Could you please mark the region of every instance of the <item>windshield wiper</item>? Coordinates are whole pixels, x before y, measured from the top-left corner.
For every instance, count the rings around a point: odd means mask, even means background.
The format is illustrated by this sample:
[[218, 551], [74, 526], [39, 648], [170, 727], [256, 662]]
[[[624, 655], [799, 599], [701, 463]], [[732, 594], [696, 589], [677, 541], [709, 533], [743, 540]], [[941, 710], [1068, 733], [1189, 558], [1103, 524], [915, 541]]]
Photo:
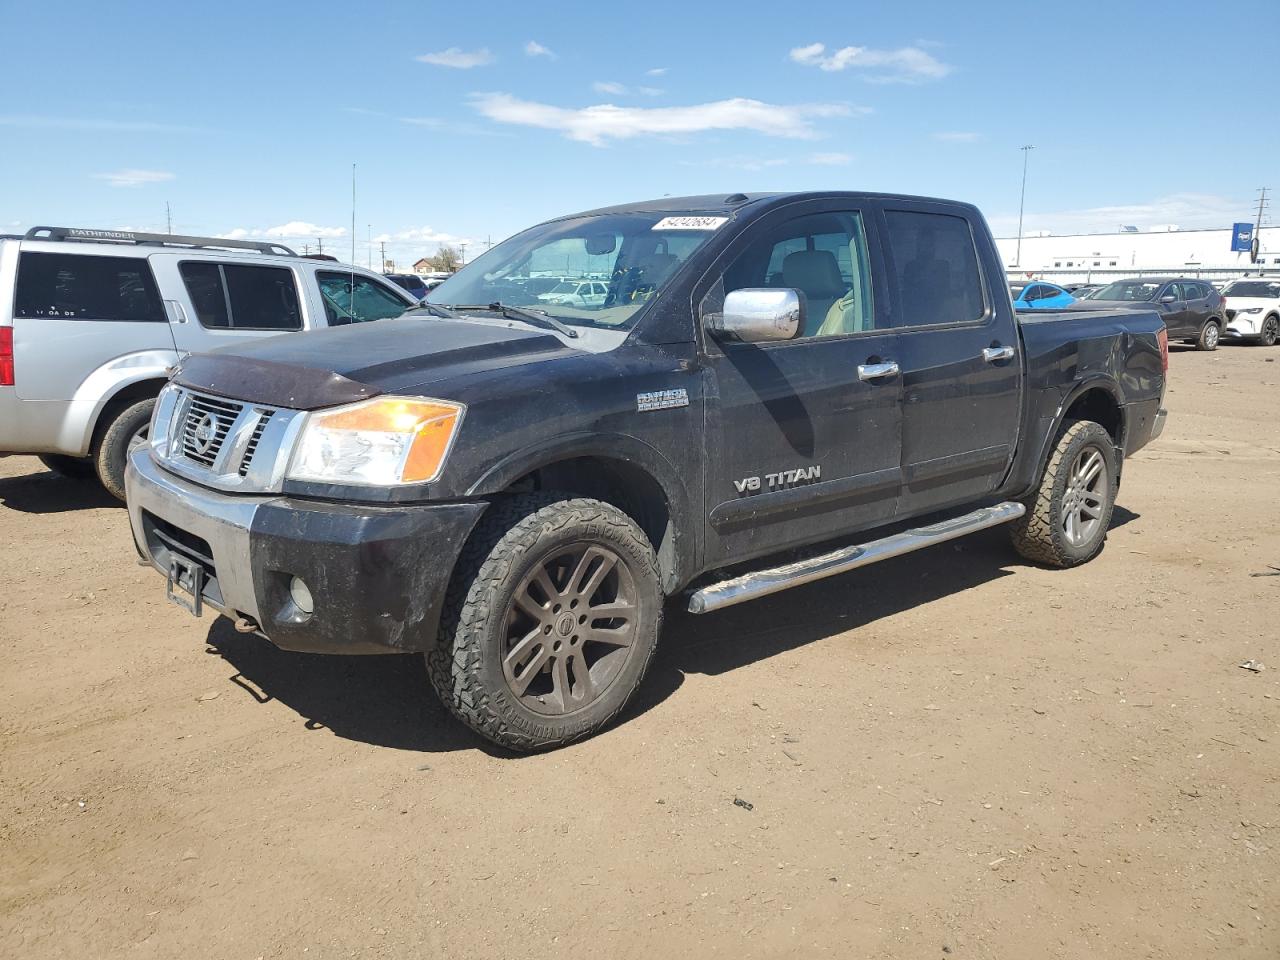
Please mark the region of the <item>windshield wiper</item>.
[[550, 328], [570, 338], [579, 338], [579, 332], [554, 317], [540, 311], [536, 311], [496, 301], [486, 305], [450, 305], [449, 309], [456, 311], [487, 311], [496, 312], [508, 319], [520, 320], [539, 326]]
[[438, 304], [421, 301], [417, 307], [413, 307], [406, 311], [407, 314], [422, 311], [439, 318], [455, 319], [460, 316], [449, 308]]

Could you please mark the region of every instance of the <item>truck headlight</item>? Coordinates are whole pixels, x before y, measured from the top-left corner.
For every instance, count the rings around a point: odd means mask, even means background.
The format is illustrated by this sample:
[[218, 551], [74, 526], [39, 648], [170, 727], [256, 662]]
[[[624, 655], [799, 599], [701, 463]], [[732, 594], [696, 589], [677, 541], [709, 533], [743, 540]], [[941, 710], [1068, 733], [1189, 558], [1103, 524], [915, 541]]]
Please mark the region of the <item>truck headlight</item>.
[[441, 400], [388, 396], [309, 414], [300, 434], [287, 475], [291, 479], [329, 483], [385, 486], [433, 481], [438, 477], [466, 409], [463, 405]]

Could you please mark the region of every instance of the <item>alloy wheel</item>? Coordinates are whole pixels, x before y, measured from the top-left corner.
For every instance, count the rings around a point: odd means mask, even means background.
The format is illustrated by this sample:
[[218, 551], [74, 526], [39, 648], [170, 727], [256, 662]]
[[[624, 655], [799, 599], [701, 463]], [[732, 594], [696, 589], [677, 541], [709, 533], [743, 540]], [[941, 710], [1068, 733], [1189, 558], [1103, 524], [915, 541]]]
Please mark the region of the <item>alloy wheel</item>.
[[1107, 475], [1105, 458], [1097, 447], [1092, 445], [1082, 448], [1069, 472], [1062, 502], [1060, 521], [1064, 535], [1071, 544], [1078, 547], [1090, 543], [1097, 534], [1104, 515], [1109, 491], [1110, 479]]
[[524, 707], [541, 714], [560, 715], [579, 710], [602, 696], [616, 679], [631, 652], [638, 625], [638, 593], [635, 579], [625, 561], [614, 551], [598, 543], [578, 542], [557, 548], [532, 566], [514, 592], [506, 615], [502, 670], [508, 687]]

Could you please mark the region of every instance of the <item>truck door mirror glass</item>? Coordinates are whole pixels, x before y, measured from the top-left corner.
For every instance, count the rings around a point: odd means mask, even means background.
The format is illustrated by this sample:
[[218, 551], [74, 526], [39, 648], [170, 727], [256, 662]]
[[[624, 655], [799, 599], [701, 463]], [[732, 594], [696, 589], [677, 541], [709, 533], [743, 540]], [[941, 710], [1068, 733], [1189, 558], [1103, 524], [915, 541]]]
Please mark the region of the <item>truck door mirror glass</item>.
[[804, 328], [804, 301], [797, 290], [788, 288], [744, 288], [729, 292], [725, 297], [723, 312], [708, 316], [709, 328], [718, 339], [743, 342], [762, 342], [794, 340]]

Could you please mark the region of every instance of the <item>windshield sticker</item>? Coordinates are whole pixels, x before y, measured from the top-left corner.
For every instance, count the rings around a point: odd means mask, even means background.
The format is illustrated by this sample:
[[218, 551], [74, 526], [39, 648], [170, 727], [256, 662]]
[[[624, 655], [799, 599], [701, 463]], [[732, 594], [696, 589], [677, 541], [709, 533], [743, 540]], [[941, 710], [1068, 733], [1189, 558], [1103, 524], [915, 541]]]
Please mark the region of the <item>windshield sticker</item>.
[[660, 220], [651, 228], [653, 231], [672, 230], [714, 231], [728, 222], [729, 217], [713, 216], [668, 216]]

